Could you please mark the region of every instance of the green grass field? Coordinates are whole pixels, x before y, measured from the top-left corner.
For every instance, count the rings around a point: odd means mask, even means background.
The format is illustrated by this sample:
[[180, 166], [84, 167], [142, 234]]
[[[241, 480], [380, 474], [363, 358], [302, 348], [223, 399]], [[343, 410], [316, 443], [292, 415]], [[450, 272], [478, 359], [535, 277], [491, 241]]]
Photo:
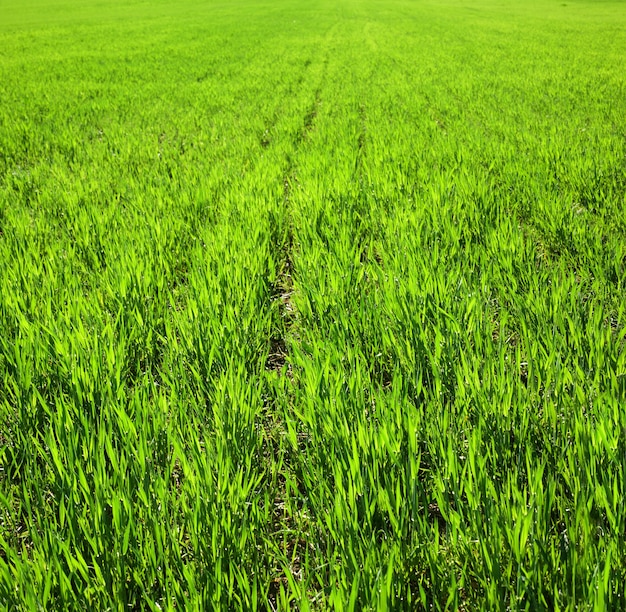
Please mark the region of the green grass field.
[[621, 1], [567, 0], [231, 0], [0, 0], [0, 610], [608, 610], [626, 609], [626, 7]]

